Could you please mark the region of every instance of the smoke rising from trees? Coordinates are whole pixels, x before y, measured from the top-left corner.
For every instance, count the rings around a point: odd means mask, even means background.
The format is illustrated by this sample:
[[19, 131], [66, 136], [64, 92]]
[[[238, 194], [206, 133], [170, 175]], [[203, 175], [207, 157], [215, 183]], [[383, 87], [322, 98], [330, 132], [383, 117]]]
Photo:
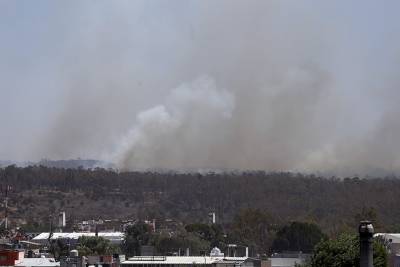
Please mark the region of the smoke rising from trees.
[[[398, 24], [396, 1], [382, 3], [337, 1], [330, 3], [310, 1], [193, 1], [160, 3], [156, 1], [112, 2], [48, 4], [47, 11], [53, 15], [39, 16], [40, 10], [35, 10], [25, 19], [37, 22], [31, 31], [38, 34], [39, 43], [30, 46], [28, 51], [35, 62], [30, 68], [23, 59], [10, 56], [16, 66], [24, 65], [26, 82], [11, 83], [16, 75], [3, 75], [5, 84], [23, 88], [27, 85], [37, 88], [36, 94], [39, 105], [28, 106], [24, 111], [29, 119], [29, 109], [40, 110], [34, 114], [42, 114], [36, 125], [41, 127], [27, 126], [28, 133], [19, 130], [10, 143], [10, 133], [2, 133], [1, 138], [4, 148], [1, 156], [26, 159], [88, 157], [112, 161], [121, 169], [252, 169], [332, 172], [336, 174], [371, 174], [383, 171], [398, 173], [400, 169], [399, 142], [398, 74], [399, 56]], [[19, 16], [23, 15], [20, 7], [3, 4]], [[14, 110], [10, 106], [3, 117], [8, 119]], [[29, 31], [21, 26], [15, 31], [24, 33]], [[57, 42], [57, 36], [65, 42]]]

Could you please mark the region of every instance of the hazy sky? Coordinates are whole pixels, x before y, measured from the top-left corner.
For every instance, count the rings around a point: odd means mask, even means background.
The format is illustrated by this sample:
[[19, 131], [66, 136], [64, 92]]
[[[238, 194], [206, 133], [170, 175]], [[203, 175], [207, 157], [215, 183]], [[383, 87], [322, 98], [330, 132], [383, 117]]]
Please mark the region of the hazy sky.
[[82, 158], [97, 158], [114, 162], [122, 168], [134, 169], [151, 168], [223, 168], [285, 170], [349, 170], [354, 173], [380, 169], [400, 171], [400, 112], [399, 103], [400, 32], [399, 1], [322, 1], [318, 0], [200, 1], [0, 1], [0, 96], [0, 159], [23, 160]]

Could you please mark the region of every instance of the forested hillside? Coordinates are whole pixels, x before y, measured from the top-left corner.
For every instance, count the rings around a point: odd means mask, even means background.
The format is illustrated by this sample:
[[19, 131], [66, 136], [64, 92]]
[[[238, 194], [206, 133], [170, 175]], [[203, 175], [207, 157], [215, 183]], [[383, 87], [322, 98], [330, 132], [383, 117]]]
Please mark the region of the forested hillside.
[[12, 188], [9, 194], [10, 218], [12, 222], [45, 225], [50, 214], [63, 210], [67, 212], [67, 219], [114, 218], [164, 219], [171, 218], [187, 223], [206, 222], [208, 212], [216, 211], [219, 223], [229, 224], [240, 211], [250, 208], [259, 210], [269, 215], [273, 223], [279, 224], [290, 221], [306, 221], [318, 223], [327, 234], [335, 234], [344, 230], [353, 228], [358, 220], [367, 217], [374, 220], [379, 230], [392, 231], [398, 229], [397, 225], [400, 221], [400, 211], [397, 206], [400, 201], [400, 180], [393, 178], [377, 178], [361, 179], [356, 177], [342, 179], [321, 177], [291, 173], [269, 173], [261, 172], [190, 174], [143, 172], [118, 172], [98, 168], [93, 170], [52, 168], [37, 166], [22, 168], [10, 166], [0, 169], [0, 183], [4, 189], [8, 184]]

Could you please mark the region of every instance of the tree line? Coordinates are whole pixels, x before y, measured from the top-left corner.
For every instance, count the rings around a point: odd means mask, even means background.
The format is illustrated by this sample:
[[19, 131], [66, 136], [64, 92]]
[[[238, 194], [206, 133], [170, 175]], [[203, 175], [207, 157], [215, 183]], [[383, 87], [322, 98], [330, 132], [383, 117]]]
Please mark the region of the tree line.
[[355, 227], [361, 217], [373, 217], [379, 231], [394, 231], [399, 228], [400, 214], [396, 204], [400, 202], [400, 180], [395, 177], [370, 178], [349, 177], [341, 179], [334, 177], [323, 177], [310, 174], [283, 172], [273, 172], [269, 173], [261, 171], [221, 173], [131, 172], [118, 172], [108, 169], [69, 169], [32, 166], [21, 168], [14, 166], [0, 168], [0, 193], [5, 194], [5, 186], [9, 185], [13, 189], [9, 192], [10, 222], [18, 220], [44, 227], [50, 213], [62, 210], [66, 211], [68, 221], [93, 218], [101, 216], [105, 218], [122, 218], [155, 219], [159, 222], [169, 217], [184, 223], [206, 222], [210, 211], [216, 212], [218, 223], [226, 225], [232, 223], [237, 213], [250, 208], [259, 210], [271, 217], [275, 225], [281, 225], [289, 221], [305, 221], [316, 222], [328, 236], [336, 236], [342, 232]]

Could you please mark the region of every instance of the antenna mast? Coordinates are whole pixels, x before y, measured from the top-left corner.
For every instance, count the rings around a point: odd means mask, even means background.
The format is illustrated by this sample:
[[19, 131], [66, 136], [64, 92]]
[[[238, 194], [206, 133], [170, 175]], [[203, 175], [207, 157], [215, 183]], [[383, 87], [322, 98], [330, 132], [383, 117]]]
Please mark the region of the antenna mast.
[[9, 185], [6, 185], [5, 196], [4, 204], [5, 210], [5, 220], [4, 218], [5, 225], [5, 229], [8, 229], [8, 194], [10, 187]]

